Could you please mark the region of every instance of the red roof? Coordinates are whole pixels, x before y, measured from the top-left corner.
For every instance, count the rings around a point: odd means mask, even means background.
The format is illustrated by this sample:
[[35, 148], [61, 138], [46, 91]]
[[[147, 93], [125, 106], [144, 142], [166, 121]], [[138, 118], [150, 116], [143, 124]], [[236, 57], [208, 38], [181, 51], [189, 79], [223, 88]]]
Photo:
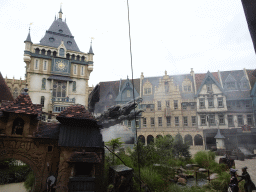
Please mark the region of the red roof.
[[31, 100], [29, 96], [30, 95], [24, 94], [20, 94], [14, 101], [7, 103], [9, 102], [5, 102], [0, 108], [1, 111], [17, 113], [31, 114], [34, 115], [40, 114], [42, 111], [42, 106], [40, 105], [34, 105]]
[[6, 83], [3, 77], [2, 76], [1, 72], [0, 75], [0, 94], [1, 92], [0, 97], [0, 103], [2, 100], [6, 100], [13, 101], [13, 97], [9, 89], [9, 88]]
[[[203, 73], [205, 74], [195, 74], [195, 77], [197, 91], [199, 89], [203, 81], [204, 80], [207, 73]], [[218, 77], [218, 72], [213, 72], [211, 73], [216, 80], [216, 81], [220, 83], [219, 76]]]
[[57, 117], [68, 117], [84, 119], [93, 119], [94, 121], [94, 118], [88, 110], [87, 111], [83, 105], [74, 105], [72, 106], [71, 106], [67, 108], [61, 112], [59, 114]]

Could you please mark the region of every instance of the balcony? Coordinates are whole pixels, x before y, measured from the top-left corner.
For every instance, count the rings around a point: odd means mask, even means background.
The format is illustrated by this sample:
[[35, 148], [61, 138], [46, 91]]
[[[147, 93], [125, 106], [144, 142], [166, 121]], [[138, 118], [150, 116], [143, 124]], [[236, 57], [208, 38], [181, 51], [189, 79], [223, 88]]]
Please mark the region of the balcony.
[[52, 100], [53, 103], [57, 102], [64, 103], [62, 102], [69, 103], [75, 103], [75, 98], [63, 97], [53, 97]]

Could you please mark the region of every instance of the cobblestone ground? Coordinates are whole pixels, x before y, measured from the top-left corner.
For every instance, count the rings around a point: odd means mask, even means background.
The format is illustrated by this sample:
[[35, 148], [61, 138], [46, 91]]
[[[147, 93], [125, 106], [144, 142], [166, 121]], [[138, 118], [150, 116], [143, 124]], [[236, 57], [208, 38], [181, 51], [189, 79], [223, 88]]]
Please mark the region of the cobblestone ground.
[[235, 165], [237, 170], [238, 168], [238, 175], [241, 175], [242, 173], [242, 169], [241, 171], [242, 167], [243, 167], [247, 166], [248, 168], [247, 170], [250, 175], [252, 180], [254, 183], [255, 185], [256, 183], [256, 158], [252, 159], [246, 159], [243, 161], [235, 160]]
[[24, 186], [23, 183], [24, 185], [23, 181], [22, 183], [14, 183], [10, 184], [0, 185], [0, 192], [27, 192], [27, 191]]

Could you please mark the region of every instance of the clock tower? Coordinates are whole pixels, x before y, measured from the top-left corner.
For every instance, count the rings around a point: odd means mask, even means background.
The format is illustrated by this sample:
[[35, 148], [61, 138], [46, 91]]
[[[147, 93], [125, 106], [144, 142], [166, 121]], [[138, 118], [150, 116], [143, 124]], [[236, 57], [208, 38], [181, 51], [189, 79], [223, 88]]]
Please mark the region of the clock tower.
[[88, 105], [88, 96], [89, 92], [88, 82], [90, 74], [93, 70], [93, 56], [92, 43], [90, 46], [89, 52], [87, 53], [80, 51], [73, 36], [70, 31], [66, 22], [62, 20], [62, 10], [60, 9], [59, 14], [59, 18], [56, 18], [39, 43], [35, 44], [31, 41], [30, 29], [27, 38], [24, 42], [25, 43], [24, 60], [26, 64], [26, 81], [31, 99], [34, 104], [43, 104], [44, 119], [50, 114], [56, 115], [63, 110], [71, 105], [78, 104], [84, 105], [87, 109]]

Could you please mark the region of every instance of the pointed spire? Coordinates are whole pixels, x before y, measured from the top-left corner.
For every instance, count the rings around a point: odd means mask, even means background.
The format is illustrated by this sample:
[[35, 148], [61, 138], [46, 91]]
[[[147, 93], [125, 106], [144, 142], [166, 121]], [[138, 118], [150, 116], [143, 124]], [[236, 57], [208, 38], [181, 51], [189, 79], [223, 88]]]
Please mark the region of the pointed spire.
[[92, 45], [92, 41], [91, 39], [90, 49], [89, 50], [89, 54], [95, 54], [93, 52]]
[[220, 133], [220, 129], [218, 129], [216, 136], [213, 138], [218, 139], [224, 139], [225, 137]]
[[60, 20], [62, 20], [62, 13], [63, 15], [62, 10], [62, 6], [60, 6], [59, 17]]
[[29, 28], [29, 32], [27, 37], [25, 41], [23, 42], [31, 42], [32, 44], [30, 33], [30, 26]]

